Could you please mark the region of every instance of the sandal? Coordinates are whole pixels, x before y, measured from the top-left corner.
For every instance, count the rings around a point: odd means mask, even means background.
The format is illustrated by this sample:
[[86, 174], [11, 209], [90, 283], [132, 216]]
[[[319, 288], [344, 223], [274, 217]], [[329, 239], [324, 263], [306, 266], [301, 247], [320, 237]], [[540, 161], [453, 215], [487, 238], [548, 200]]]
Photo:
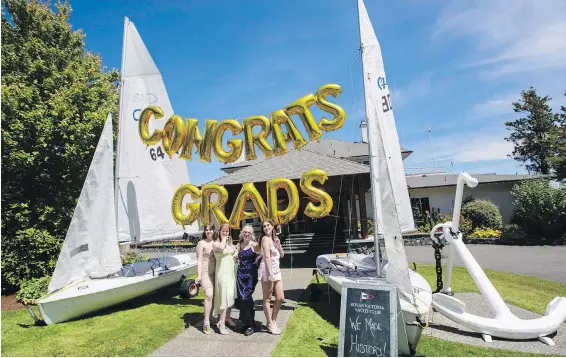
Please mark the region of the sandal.
[[276, 325], [276, 323], [273, 328], [268, 325], [267, 324], [267, 329], [269, 332], [270, 333], [274, 335], [280, 335], [280, 333], [281, 333]]
[[224, 335], [228, 335], [229, 333], [227, 329], [226, 328], [225, 324], [219, 324], [218, 327], [220, 334]]
[[207, 335], [211, 334], [212, 332], [212, 328], [211, 330], [210, 324], [206, 324], [204, 325], [203, 326], [203, 333]]

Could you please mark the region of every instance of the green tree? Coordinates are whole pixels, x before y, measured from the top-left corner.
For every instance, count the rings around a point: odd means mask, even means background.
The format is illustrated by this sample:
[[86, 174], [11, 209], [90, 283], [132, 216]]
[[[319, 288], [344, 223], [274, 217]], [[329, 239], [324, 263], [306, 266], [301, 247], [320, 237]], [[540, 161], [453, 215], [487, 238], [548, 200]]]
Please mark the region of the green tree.
[[[557, 155], [552, 158], [552, 165], [555, 173], [558, 179], [566, 179], [566, 106], [561, 106], [562, 113], [560, 114], [561, 122], [560, 127], [558, 131], [558, 138]], [[566, 96], [566, 90], [564, 95]]]
[[560, 118], [559, 114], [553, 114], [548, 102], [552, 99], [549, 96], [539, 97], [532, 86], [527, 90], [521, 92], [521, 99], [513, 104], [515, 113], [527, 114], [526, 116], [510, 122], [505, 123], [507, 129], [511, 131], [510, 136], [504, 139], [514, 144], [514, 151], [508, 156], [520, 162], [526, 163], [526, 169], [530, 172], [542, 174], [551, 174], [552, 164], [551, 159], [556, 155], [558, 144], [558, 133]]
[[[50, 242], [64, 239], [93, 154], [108, 112], [115, 111], [119, 99], [118, 86], [119, 74], [116, 70], [108, 71], [103, 67], [101, 57], [86, 50], [82, 30], [74, 31], [69, 23], [71, 8], [68, 3], [58, 3], [53, 6], [49, 3], [38, 0], [2, 0], [1, 36], [2, 73], [1, 96], [2, 162], [1, 202], [2, 206], [2, 246], [3, 256], [18, 257], [16, 250], [27, 250], [23, 241], [24, 230], [35, 229], [38, 237]], [[27, 273], [28, 278], [45, 274], [44, 269]], [[3, 259], [2, 266], [2, 279], [4, 283], [11, 272], [5, 272]], [[12, 278], [9, 283], [19, 285], [18, 278]], [[42, 260], [57, 260], [52, 254]], [[9, 245], [17, 237], [19, 245]], [[52, 263], [45, 262], [45, 267], [52, 267]]]

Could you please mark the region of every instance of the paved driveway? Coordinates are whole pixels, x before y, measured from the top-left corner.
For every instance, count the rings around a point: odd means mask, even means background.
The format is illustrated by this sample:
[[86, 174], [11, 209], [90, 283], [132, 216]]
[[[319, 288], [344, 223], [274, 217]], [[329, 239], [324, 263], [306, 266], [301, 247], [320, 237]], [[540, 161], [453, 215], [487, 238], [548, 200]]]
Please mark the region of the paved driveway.
[[[474, 257], [483, 269], [488, 269], [532, 276], [555, 281], [566, 283], [566, 246], [520, 246], [486, 245], [466, 245]], [[419, 263], [434, 263], [434, 252], [431, 246], [406, 246], [407, 259], [410, 263], [414, 262]], [[455, 265], [463, 266], [462, 262], [457, 257]]]

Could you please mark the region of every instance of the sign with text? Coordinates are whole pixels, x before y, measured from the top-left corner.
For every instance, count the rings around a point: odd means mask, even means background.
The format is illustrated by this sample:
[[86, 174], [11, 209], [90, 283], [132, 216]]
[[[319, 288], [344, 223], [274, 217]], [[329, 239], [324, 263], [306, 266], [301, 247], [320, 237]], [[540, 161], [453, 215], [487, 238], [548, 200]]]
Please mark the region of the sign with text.
[[395, 285], [389, 284], [385, 282], [368, 282], [344, 283], [342, 287], [340, 322], [340, 331], [338, 351], [338, 356], [355, 357], [388, 357], [397, 356], [398, 352], [397, 337], [397, 314], [398, 306], [397, 289]]

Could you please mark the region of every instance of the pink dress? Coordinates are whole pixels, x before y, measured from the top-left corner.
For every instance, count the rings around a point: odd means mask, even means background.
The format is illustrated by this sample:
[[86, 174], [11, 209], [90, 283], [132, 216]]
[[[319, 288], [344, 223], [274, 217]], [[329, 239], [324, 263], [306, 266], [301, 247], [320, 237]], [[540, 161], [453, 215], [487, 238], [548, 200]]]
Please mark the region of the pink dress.
[[[272, 240], [270, 247], [270, 252], [272, 268], [272, 272], [274, 281], [282, 280], [282, 277], [280, 267], [280, 254]], [[267, 267], [265, 258], [264, 256], [260, 264], [260, 280], [266, 283], [269, 279], [269, 271]]]

